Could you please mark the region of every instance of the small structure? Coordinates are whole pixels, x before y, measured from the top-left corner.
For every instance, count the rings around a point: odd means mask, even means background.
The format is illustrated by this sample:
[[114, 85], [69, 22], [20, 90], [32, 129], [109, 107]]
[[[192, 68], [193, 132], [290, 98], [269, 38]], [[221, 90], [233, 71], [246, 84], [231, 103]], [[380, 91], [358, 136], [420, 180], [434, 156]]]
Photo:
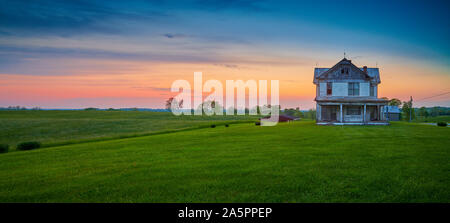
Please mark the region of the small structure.
[[383, 113], [383, 107], [388, 104], [388, 100], [377, 98], [378, 94], [378, 85], [381, 82], [378, 68], [357, 67], [349, 60], [345, 58], [330, 68], [315, 68], [314, 73], [314, 78], [313, 82], [316, 86], [316, 124], [350, 125], [385, 125], [389, 124]]
[[399, 121], [400, 119], [400, 114], [401, 112], [398, 106], [385, 106], [384, 109], [385, 119], [389, 121]]

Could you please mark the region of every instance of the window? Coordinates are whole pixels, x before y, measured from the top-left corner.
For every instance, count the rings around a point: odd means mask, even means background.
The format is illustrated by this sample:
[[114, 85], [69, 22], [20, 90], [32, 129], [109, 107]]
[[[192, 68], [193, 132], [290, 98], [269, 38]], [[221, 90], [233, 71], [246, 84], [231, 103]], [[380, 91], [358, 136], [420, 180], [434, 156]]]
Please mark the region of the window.
[[341, 70], [341, 74], [345, 74], [343, 73], [348, 74], [349, 74], [349, 68], [342, 68]]
[[359, 96], [360, 93], [359, 88], [359, 82], [349, 82], [348, 85], [348, 95], [351, 96]]
[[375, 86], [374, 85], [370, 85], [370, 96], [375, 96]]
[[346, 111], [346, 115], [361, 115], [361, 108], [358, 106], [349, 106]]
[[327, 82], [327, 95], [332, 95], [332, 82]]

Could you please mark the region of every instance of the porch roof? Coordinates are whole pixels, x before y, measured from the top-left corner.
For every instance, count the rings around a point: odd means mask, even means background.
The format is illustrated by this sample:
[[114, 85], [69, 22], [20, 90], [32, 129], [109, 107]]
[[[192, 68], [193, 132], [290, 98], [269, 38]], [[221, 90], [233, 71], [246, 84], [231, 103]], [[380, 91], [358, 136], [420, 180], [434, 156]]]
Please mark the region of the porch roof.
[[386, 105], [388, 104], [388, 100], [379, 98], [365, 97], [337, 97], [333, 96], [335, 97], [316, 97], [315, 100], [317, 102], [324, 102], [343, 103], [341, 104], [350, 103], [354, 104], [357, 103], [362, 103], [360, 104], [369, 103], [375, 103], [381, 105]]

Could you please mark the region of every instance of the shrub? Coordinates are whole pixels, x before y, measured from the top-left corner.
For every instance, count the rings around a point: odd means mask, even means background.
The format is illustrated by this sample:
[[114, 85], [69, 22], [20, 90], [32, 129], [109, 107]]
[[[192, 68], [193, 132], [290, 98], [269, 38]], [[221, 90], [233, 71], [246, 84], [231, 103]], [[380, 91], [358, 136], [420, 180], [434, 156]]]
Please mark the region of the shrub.
[[225, 127], [229, 127], [229, 124], [225, 124]]
[[256, 127], [257, 126], [260, 126], [261, 124], [261, 122], [257, 121], [259, 122], [255, 122]]
[[211, 128], [215, 128], [216, 126], [217, 125], [213, 124], [212, 123]]
[[7, 153], [9, 149], [9, 145], [5, 144], [0, 144], [0, 153]]
[[31, 142], [24, 142], [17, 145], [17, 150], [31, 150], [35, 149], [40, 148], [41, 144], [38, 142], [33, 141]]
[[437, 123], [438, 126], [446, 127], [447, 125], [447, 123], [445, 122], [441, 122], [443, 121]]

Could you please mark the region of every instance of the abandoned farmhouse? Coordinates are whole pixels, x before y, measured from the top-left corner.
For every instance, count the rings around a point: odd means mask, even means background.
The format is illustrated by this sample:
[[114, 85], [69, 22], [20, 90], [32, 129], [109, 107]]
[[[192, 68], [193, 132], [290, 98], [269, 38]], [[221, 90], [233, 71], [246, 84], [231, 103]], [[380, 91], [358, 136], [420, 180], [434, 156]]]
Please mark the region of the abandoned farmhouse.
[[345, 58], [330, 68], [315, 68], [314, 73], [314, 78], [313, 82], [316, 86], [316, 98], [315, 96], [317, 114], [316, 119], [317, 124], [324, 125], [387, 125], [388, 123], [384, 115], [385, 107], [389, 102], [385, 99], [378, 98], [378, 86], [381, 82], [378, 68], [357, 67], [349, 60]]

